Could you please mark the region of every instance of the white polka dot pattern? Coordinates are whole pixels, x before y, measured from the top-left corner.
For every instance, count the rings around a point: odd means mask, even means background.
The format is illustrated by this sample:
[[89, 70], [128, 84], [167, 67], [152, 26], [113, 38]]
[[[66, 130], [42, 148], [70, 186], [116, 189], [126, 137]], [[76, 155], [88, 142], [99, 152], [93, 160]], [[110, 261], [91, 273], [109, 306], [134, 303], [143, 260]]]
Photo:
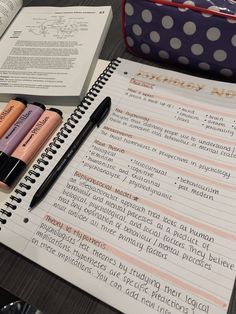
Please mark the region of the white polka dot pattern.
[[175, 38], [171, 38], [170, 42], [170, 46], [174, 49], [179, 49], [180, 48], [182, 44], [180, 40], [181, 39]]
[[187, 5], [195, 6], [195, 5], [194, 1], [187, 0], [187, 1], [182, 2]]
[[132, 47], [134, 46], [134, 41], [131, 37], [127, 36], [126, 39], [129, 46]]
[[227, 57], [227, 53], [223, 50], [219, 49], [220, 50], [216, 50], [213, 55], [213, 56], [215, 60], [220, 62], [224, 61]]
[[132, 29], [134, 33], [136, 36], [140, 36], [142, 33], [142, 29], [138, 24], [134, 24], [132, 27]]
[[191, 46], [191, 50], [192, 54], [196, 55], [197, 56], [198, 56], [202, 54], [204, 49], [202, 45], [197, 43], [198, 44], [194, 44]]
[[168, 52], [164, 51], [165, 50], [160, 50], [159, 52], [159, 56], [163, 59], [169, 59], [169, 55]]
[[232, 36], [231, 42], [234, 47], [236, 47], [236, 34]]
[[208, 40], [213, 41], [215, 41], [219, 39], [221, 35], [221, 31], [216, 27], [212, 27], [208, 29], [206, 33], [206, 35], [208, 39]]
[[184, 56], [180, 56], [179, 58], [178, 56], [178, 62], [179, 62], [185, 65], [189, 64], [189, 59], [188, 58]]
[[174, 22], [172, 17], [168, 16], [164, 16], [162, 19], [162, 24], [163, 28], [167, 29], [171, 29], [174, 25]]
[[160, 36], [158, 32], [157, 31], [153, 31], [150, 33], [150, 37], [151, 41], [154, 41], [152, 42], [156, 43], [160, 41]]
[[200, 64], [198, 65], [200, 69], [205, 70], [209, 70], [210, 69], [210, 65], [209, 64], [205, 62], [200, 62], [202, 63], [198, 63]]
[[152, 14], [150, 10], [143, 10], [142, 13], [142, 18], [144, 22], [149, 23], [152, 21]]
[[[220, 11], [219, 7], [215, 6], [211, 6], [207, 8], [212, 11], [219, 12]], [[203, 13], [201, 14], [205, 17], [210, 17], [213, 15], [211, 14]]]
[[[125, 25], [125, 36], [127, 47], [132, 52], [145, 58], [153, 60], [168, 60], [168, 62], [177, 63], [182, 66], [191, 66], [203, 71], [218, 73], [226, 77], [236, 77], [236, 64], [235, 60], [236, 52], [236, 28], [234, 24], [236, 23], [236, 6], [234, 2], [228, 4], [227, 12], [220, 6], [220, 0], [209, 1], [203, 0], [168, 0], [170, 5], [163, 5], [157, 4], [144, 0], [126, 0], [124, 5]], [[198, 12], [192, 9], [193, 6], [200, 7], [209, 8], [213, 13]], [[214, 15], [214, 11], [216, 12], [231, 13], [232, 17], [221, 17]], [[172, 6], [171, 2], [177, 2], [188, 6], [188, 8], [179, 8]]]
[[224, 68], [220, 70], [220, 73], [225, 76], [230, 77], [234, 74], [233, 73], [231, 69], [228, 69]]
[[134, 7], [128, 2], [126, 2], [125, 7], [125, 12], [128, 16], [132, 16], [134, 13]]
[[183, 30], [186, 35], [193, 35], [195, 33], [197, 28], [195, 23], [191, 22], [193, 21], [190, 21], [186, 22], [183, 26]]
[[141, 49], [143, 53], [148, 54], [150, 53], [150, 48], [148, 44], [143, 43], [142, 45], [141, 43]]

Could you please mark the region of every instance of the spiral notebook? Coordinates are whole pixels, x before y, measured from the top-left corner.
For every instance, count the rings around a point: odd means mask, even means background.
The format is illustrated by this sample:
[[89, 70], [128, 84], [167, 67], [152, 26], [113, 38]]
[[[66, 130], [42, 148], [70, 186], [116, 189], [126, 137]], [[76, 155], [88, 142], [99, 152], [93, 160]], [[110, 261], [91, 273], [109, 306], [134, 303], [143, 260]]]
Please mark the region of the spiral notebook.
[[[125, 313], [212, 314], [226, 314], [229, 305], [235, 277], [236, 249], [236, 198], [235, 193], [236, 181], [235, 144], [236, 118], [235, 97], [236, 93], [234, 84], [210, 81], [118, 58], [110, 63], [54, 139], [15, 188], [5, 205], [1, 207], [0, 220], [1, 224], [0, 239], [3, 244], [66, 280]], [[29, 213], [27, 209], [34, 193], [86, 123], [92, 112], [107, 95], [112, 98], [112, 109], [104, 123], [91, 134], [43, 201]]]

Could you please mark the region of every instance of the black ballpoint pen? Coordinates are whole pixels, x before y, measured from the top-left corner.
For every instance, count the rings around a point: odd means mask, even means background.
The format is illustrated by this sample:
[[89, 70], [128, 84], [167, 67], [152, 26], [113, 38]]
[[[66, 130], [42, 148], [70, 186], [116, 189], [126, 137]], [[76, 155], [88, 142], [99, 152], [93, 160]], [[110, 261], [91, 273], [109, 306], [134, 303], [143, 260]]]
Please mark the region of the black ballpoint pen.
[[68, 163], [95, 127], [95, 126], [99, 127], [108, 114], [111, 106], [111, 97], [106, 97], [95, 110], [90, 117], [87, 123], [61, 158], [52, 170], [36, 192], [33, 197], [30, 204], [29, 209], [30, 210], [38, 204], [46, 195]]

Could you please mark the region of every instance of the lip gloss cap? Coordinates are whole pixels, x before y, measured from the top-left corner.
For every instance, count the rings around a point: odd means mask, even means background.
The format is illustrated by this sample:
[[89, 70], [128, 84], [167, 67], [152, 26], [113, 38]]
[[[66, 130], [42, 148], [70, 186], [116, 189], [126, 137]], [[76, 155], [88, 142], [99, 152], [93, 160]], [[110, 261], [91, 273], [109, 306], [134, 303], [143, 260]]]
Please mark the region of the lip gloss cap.
[[14, 157], [8, 157], [8, 159], [4, 165], [3, 169], [1, 169], [0, 177], [0, 181], [6, 185], [10, 187], [11, 187], [20, 175], [25, 169], [27, 165], [22, 161]]
[[63, 113], [62, 115], [62, 111], [56, 108], [50, 108], [49, 110], [57, 113], [62, 117]]
[[34, 102], [31, 104], [39, 107], [44, 110], [46, 109], [45, 105], [41, 103], [37, 102]]
[[2, 151], [0, 151], [0, 170], [4, 165], [7, 161], [8, 161], [9, 157], [7, 154]]
[[27, 105], [27, 101], [24, 99], [19, 97], [15, 97], [14, 100], [17, 101], [21, 102], [26, 106]]

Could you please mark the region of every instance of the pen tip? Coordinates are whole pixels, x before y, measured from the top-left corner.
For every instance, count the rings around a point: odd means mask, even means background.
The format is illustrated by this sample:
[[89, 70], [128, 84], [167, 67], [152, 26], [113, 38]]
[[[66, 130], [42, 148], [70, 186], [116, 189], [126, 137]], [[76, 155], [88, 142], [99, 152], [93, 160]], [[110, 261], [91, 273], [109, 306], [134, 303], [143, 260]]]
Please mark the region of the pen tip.
[[30, 213], [32, 209], [32, 207], [29, 207], [28, 210]]

